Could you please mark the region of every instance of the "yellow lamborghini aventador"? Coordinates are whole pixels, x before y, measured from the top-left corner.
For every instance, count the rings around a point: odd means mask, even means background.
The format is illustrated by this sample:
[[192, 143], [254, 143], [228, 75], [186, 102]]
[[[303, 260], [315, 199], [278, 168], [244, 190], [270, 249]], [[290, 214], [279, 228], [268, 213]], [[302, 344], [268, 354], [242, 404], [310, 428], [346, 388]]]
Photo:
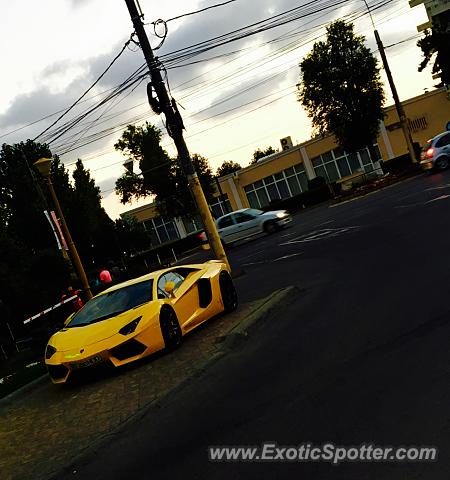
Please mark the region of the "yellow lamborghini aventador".
[[202, 264], [178, 266], [153, 272], [148, 274], [111, 287], [96, 296], [81, 309], [66, 320], [64, 328], [51, 337], [46, 348], [45, 359], [49, 374], [54, 383], [65, 383], [73, 371], [108, 362], [115, 366], [120, 366], [144, 357], [164, 348], [173, 349], [180, 344], [182, 336], [220, 312], [234, 310], [237, 306], [237, 295], [232, 280], [225, 264], [213, 260]]

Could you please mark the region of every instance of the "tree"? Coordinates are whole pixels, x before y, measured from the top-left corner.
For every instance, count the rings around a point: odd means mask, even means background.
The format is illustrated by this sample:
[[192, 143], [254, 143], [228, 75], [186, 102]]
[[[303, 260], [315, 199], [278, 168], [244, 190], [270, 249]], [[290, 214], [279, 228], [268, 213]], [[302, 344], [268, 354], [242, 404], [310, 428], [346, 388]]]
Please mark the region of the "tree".
[[301, 78], [298, 86], [298, 99], [302, 104], [311, 120], [314, 129], [320, 134], [333, 133], [339, 145], [350, 153], [368, 146], [374, 161], [372, 144], [376, 141], [379, 129], [379, 123], [383, 118], [383, 105], [385, 97], [376, 58], [364, 44], [365, 38], [354, 34], [353, 25], [338, 19], [327, 27], [327, 40], [314, 43], [312, 51], [300, 62]]
[[173, 177], [173, 162], [165, 150], [160, 146], [161, 132], [158, 128], [147, 122], [142, 126], [128, 125], [118, 142], [114, 145], [115, 149], [122, 152], [129, 160], [137, 162], [141, 171], [141, 175], [127, 171], [116, 181], [116, 192], [121, 198], [121, 203], [125, 204], [129, 202], [134, 198], [142, 198], [151, 195], [163, 197], [166, 193], [174, 190]]
[[95, 180], [91, 178], [89, 170], [85, 169], [80, 158], [76, 163], [75, 169], [72, 175], [74, 180], [73, 199], [74, 208], [70, 218], [73, 235], [79, 251], [86, 263], [91, 266], [98, 266], [113, 258], [117, 258], [120, 254], [119, 249], [115, 241], [115, 234], [114, 223], [109, 217], [104, 209], [101, 205], [101, 192], [99, 187], [95, 185]]
[[235, 172], [241, 169], [242, 168], [240, 164], [236, 162], [232, 161], [224, 161], [222, 165], [217, 169], [217, 173], [216, 175], [217, 177], [221, 177]]
[[16, 238], [28, 248], [46, 248], [54, 241], [53, 236], [43, 212], [47, 207], [46, 187], [43, 181], [33, 169], [33, 162], [42, 157], [50, 157], [51, 153], [46, 145], [37, 144], [30, 140], [14, 145], [3, 144], [0, 153], [0, 207], [2, 219], [6, 226], [6, 232], [9, 237]]
[[[178, 160], [170, 158], [166, 151], [160, 146], [161, 134], [160, 130], [147, 122], [142, 126], [129, 125], [122, 135], [119, 141], [115, 144], [115, 148], [125, 154], [129, 160], [137, 161], [141, 171], [140, 175], [127, 171], [116, 181], [116, 192], [121, 198], [121, 203], [126, 204], [134, 198], [141, 198], [153, 195], [160, 214], [174, 217], [193, 213], [196, 209], [185, 175]], [[213, 198], [214, 188], [213, 182], [214, 177], [206, 158], [194, 153], [191, 158], [208, 202]]]
[[132, 216], [126, 216], [125, 218], [117, 219], [115, 222], [115, 229], [117, 233], [119, 243], [122, 248], [122, 253], [127, 256], [130, 256], [144, 250], [148, 249], [150, 244], [149, 238], [144, 228], [143, 224]]
[[421, 72], [426, 68], [428, 64], [434, 60], [432, 70], [433, 75], [438, 75], [441, 81], [435, 87], [440, 87], [450, 85], [450, 32], [443, 28], [442, 24], [438, 22], [433, 22], [432, 30], [425, 30], [425, 37], [421, 38], [417, 43], [417, 45], [422, 51], [424, 57], [417, 70]]
[[[44, 210], [49, 209], [51, 204], [48, 198], [48, 190], [44, 182], [34, 170], [33, 163], [41, 157], [50, 157], [51, 153], [47, 145], [28, 141], [13, 145], [3, 144], [0, 153], [0, 215], [2, 222], [0, 233], [0, 288], [3, 300], [13, 314], [12, 322], [19, 326], [26, 315], [31, 314], [59, 299], [61, 289], [69, 280], [69, 267], [58, 250], [52, 230], [44, 214]], [[54, 184], [58, 192], [70, 190], [68, 186], [61, 185], [59, 159], [56, 156], [54, 167]]]
[[253, 158], [250, 162], [250, 164], [254, 164], [258, 162], [258, 160], [266, 156], [276, 153], [278, 153], [279, 149], [274, 149], [272, 148], [274, 147], [270, 146], [263, 150], [262, 150], [258, 148], [253, 154]]
[[[70, 281], [68, 264], [58, 250], [53, 231], [44, 214], [44, 210], [54, 210], [54, 206], [44, 179], [36, 172], [33, 163], [41, 157], [52, 157], [51, 152], [47, 145], [28, 140], [14, 145], [3, 144], [0, 153], [0, 252], [0, 288], [2, 299], [14, 314], [13, 321], [19, 321], [47, 306], [55, 303], [59, 300], [61, 291]], [[117, 256], [119, 250], [116, 246], [114, 225], [101, 206], [100, 190], [83, 166], [81, 160], [77, 162], [72, 185], [68, 171], [57, 156], [53, 156], [52, 171], [52, 181], [66, 219], [80, 255], [87, 268], [86, 260], [92, 252], [92, 243], [97, 244], [99, 248], [95, 252], [96, 259], [111, 259]]]

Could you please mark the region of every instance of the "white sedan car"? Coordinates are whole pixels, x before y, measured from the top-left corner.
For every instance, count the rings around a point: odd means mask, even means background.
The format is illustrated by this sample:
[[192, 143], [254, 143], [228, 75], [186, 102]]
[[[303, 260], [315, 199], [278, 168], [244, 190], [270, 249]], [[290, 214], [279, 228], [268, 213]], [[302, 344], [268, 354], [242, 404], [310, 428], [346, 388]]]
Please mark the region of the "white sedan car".
[[293, 219], [288, 212], [284, 210], [272, 211], [264, 212], [260, 210], [249, 208], [238, 210], [218, 218], [216, 221], [217, 230], [224, 245], [229, 245], [236, 241], [241, 240], [260, 233], [272, 233], [290, 223]]

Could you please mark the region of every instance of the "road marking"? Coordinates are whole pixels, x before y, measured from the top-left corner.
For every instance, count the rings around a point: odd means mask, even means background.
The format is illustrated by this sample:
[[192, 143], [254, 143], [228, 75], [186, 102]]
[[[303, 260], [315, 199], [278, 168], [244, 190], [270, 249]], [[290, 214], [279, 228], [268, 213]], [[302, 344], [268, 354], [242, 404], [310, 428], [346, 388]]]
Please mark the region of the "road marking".
[[435, 198], [424, 203], [426, 204], [431, 203], [437, 201], [446, 199], [450, 197], [450, 195], [442, 195], [440, 196]]
[[393, 207], [396, 208], [409, 208], [419, 206], [427, 205], [427, 204], [442, 200], [444, 200], [450, 198], [450, 195], [445, 194], [443, 195], [442, 195], [433, 199], [429, 200], [425, 202], [421, 202], [405, 205], [400, 205]]
[[317, 226], [317, 227], [332, 223], [336, 222], [334, 221], [336, 220], [328, 220], [330, 221], [326, 221], [321, 223], [315, 226]]
[[282, 256], [272, 260], [272, 262], [274, 262], [287, 259], [293, 257], [298, 256], [303, 254], [303, 252], [297, 252], [299, 253], [295, 253]]
[[430, 191], [444, 189], [450, 188], [450, 183], [439, 186], [431, 187], [430, 187], [424, 190], [426, 191]]
[[283, 235], [281, 235], [280, 238], [282, 238], [298, 234], [298, 232], [293, 232]]
[[290, 254], [275, 258], [276, 259], [266, 259], [259, 261], [253, 262], [249, 262], [241, 265], [244, 266], [242, 267], [261, 264], [272, 263], [279, 261], [284, 260], [301, 255], [304, 253], [302, 252], [298, 252], [296, 253]]
[[241, 260], [246, 260], [244, 259], [250, 258], [256, 255], [265, 251], [266, 250], [260, 250], [258, 251], [257, 251], [249, 255], [244, 256]]
[[299, 243], [311, 242], [325, 238], [335, 237], [344, 233], [360, 228], [359, 226], [354, 226], [350, 227], [330, 228], [327, 229], [315, 230], [307, 234], [302, 235], [296, 238], [283, 243], [279, 244], [279, 246], [284, 246]]

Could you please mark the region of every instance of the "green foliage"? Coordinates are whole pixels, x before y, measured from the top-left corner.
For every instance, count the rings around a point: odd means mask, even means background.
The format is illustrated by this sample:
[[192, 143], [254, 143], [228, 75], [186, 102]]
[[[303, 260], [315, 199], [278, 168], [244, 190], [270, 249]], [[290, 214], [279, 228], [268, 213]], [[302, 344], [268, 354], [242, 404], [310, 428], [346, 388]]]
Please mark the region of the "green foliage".
[[114, 222], [109, 217], [104, 209], [101, 205], [101, 197], [100, 188], [96, 186], [94, 179], [91, 178], [89, 170], [85, 169], [81, 160], [78, 160], [73, 174], [74, 185], [72, 203], [73, 207], [69, 218], [71, 231], [80, 254], [89, 267], [104, 265], [110, 259], [115, 258], [119, 255], [119, 250], [115, 240]]
[[[129, 160], [137, 161], [141, 171], [140, 175], [126, 171], [116, 182], [116, 192], [120, 197], [121, 202], [125, 204], [136, 198], [141, 198], [149, 196], [153, 196], [158, 206], [158, 210], [162, 215], [175, 216], [192, 214], [196, 208], [184, 174], [178, 160], [170, 158], [166, 151], [160, 145], [161, 133], [158, 128], [146, 122], [143, 126], [129, 125], [122, 135], [119, 141], [115, 144], [115, 148], [125, 154]], [[211, 199], [214, 193], [213, 174], [206, 158], [194, 153], [191, 157], [207, 200]]]
[[34, 171], [32, 164], [41, 157], [49, 157], [51, 153], [46, 145], [40, 145], [28, 140], [27, 142], [14, 145], [3, 144], [0, 153], [0, 216], [8, 234], [18, 238], [27, 248], [42, 248], [48, 245], [52, 238], [52, 234], [49, 228], [43, 212], [47, 207], [46, 187], [44, 183]]
[[118, 237], [118, 241], [121, 248], [122, 253], [128, 257], [149, 248], [150, 242], [147, 234], [142, 223], [138, 221], [133, 216], [127, 217], [115, 220], [115, 229]]
[[446, 85], [450, 85], [450, 32], [441, 27], [441, 25], [433, 23], [432, 31], [428, 30], [425, 30], [425, 37], [421, 38], [417, 43], [417, 45], [422, 51], [423, 57], [424, 57], [418, 68], [419, 72], [423, 71], [429, 63], [433, 61], [432, 74], [438, 74], [441, 80], [435, 87], [441, 87]]
[[311, 120], [314, 129], [320, 134], [333, 133], [341, 147], [350, 152], [355, 151], [373, 143], [379, 131], [379, 122], [383, 117], [384, 94], [376, 59], [364, 43], [365, 37], [355, 35], [352, 24], [348, 24], [339, 19], [327, 26], [327, 40], [314, 43], [312, 51], [300, 62], [301, 78], [298, 87], [298, 99], [302, 104]]
[[221, 177], [229, 174], [239, 170], [242, 168], [240, 164], [236, 162], [232, 161], [224, 161], [221, 166], [217, 169], [217, 177]]
[[134, 198], [141, 198], [152, 195], [158, 196], [163, 196], [168, 192], [173, 191], [173, 162], [170, 158], [165, 150], [160, 146], [161, 132], [158, 128], [147, 122], [142, 126], [128, 125], [121, 137], [114, 146], [116, 150], [121, 151], [128, 159], [138, 163], [140, 169], [143, 174], [139, 175], [127, 171], [116, 181], [116, 192], [120, 197], [121, 203], [125, 204], [129, 202]]
[[[44, 210], [55, 210], [45, 181], [34, 168], [33, 163], [40, 158], [52, 156], [48, 146], [28, 140], [14, 145], [3, 144], [0, 153], [0, 252], [0, 296], [12, 317], [11, 322], [17, 326], [25, 317], [59, 301], [62, 290], [70, 283], [70, 271], [69, 266], [58, 249], [53, 232], [44, 214]], [[54, 156], [51, 171], [52, 181], [71, 233], [87, 271], [93, 261], [100, 263], [108, 259], [117, 258], [119, 250], [116, 245], [114, 225], [101, 206], [100, 190], [79, 160], [74, 173], [73, 186], [68, 172], [57, 156]]]
[[254, 164], [258, 162], [258, 160], [266, 156], [276, 153], [278, 153], [279, 149], [272, 149], [274, 148], [270, 146], [265, 149], [262, 150], [258, 148], [253, 154], [253, 158], [250, 162], [250, 164]]

